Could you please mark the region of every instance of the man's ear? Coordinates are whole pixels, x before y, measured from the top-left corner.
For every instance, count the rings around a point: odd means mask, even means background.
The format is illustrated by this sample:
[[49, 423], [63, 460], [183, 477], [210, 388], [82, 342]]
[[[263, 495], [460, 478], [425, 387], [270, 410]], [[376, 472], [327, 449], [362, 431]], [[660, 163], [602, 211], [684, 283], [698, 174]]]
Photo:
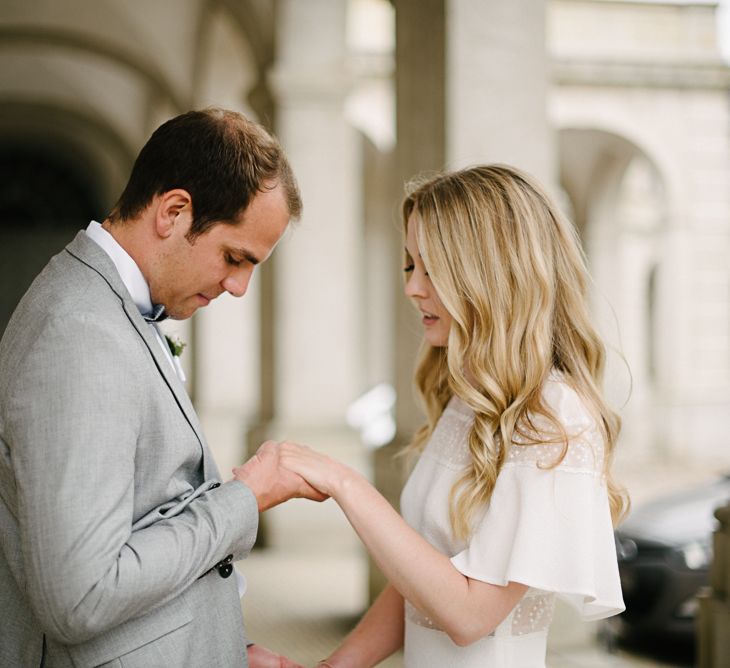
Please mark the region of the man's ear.
[[159, 237], [163, 238], [167, 238], [172, 235], [173, 231], [183, 225], [186, 233], [192, 221], [192, 199], [189, 193], [183, 189], [174, 189], [164, 193], [159, 196], [155, 216], [155, 230]]

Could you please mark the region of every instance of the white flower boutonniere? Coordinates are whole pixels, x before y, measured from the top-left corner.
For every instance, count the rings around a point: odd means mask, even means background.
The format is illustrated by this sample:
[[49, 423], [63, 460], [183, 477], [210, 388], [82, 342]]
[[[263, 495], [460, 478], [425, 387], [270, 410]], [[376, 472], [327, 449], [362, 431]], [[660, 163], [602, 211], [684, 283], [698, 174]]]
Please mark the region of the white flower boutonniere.
[[172, 361], [176, 374], [182, 383], [186, 383], [186, 377], [182, 366], [180, 357], [187, 344], [176, 337], [165, 335], [164, 337], [170, 352]]
[[174, 338], [168, 335], [165, 335], [165, 339], [167, 343], [171, 353], [173, 357], [180, 357], [183, 351], [187, 344], [176, 337]]

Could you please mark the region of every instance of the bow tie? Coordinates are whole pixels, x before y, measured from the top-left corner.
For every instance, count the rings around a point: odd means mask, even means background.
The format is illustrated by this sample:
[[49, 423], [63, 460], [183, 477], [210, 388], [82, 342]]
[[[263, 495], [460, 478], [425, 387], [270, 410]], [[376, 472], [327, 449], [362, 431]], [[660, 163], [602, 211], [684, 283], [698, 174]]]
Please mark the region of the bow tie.
[[168, 316], [166, 313], [165, 306], [161, 304], [156, 304], [158, 305], [153, 305], [152, 311], [147, 314], [141, 314], [144, 320], [149, 323], [158, 323], [168, 318]]

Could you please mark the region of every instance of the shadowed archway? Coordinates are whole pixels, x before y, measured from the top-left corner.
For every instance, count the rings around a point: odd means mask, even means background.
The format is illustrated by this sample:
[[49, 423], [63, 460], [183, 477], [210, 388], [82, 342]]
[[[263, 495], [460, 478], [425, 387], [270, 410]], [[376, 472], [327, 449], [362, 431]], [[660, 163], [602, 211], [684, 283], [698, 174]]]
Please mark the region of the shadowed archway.
[[0, 279], [4, 288], [0, 293], [0, 332], [4, 331], [8, 321], [19, 300], [50, 257], [62, 249], [72, 238], [76, 230], [86, 226], [89, 220], [104, 217], [105, 209], [99, 184], [93, 176], [93, 169], [80, 169], [77, 161], [67, 156], [76, 154], [64, 149], [59, 142], [42, 144], [6, 142], [0, 144]]

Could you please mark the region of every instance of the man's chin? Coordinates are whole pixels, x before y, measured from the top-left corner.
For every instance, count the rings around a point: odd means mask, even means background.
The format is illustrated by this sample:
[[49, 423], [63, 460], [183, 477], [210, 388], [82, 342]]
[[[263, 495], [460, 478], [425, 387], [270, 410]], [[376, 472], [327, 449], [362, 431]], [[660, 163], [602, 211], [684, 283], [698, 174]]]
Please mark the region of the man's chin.
[[213, 300], [210, 300], [201, 295], [196, 295], [192, 298], [187, 300], [183, 304], [166, 309], [168, 317], [175, 320], [184, 320], [191, 317], [201, 308], [208, 305]]
[[181, 320], [185, 320], [191, 317], [198, 310], [199, 306], [189, 306], [185, 308], [174, 308], [170, 310], [166, 310], [167, 315], [169, 319], [178, 321]]

